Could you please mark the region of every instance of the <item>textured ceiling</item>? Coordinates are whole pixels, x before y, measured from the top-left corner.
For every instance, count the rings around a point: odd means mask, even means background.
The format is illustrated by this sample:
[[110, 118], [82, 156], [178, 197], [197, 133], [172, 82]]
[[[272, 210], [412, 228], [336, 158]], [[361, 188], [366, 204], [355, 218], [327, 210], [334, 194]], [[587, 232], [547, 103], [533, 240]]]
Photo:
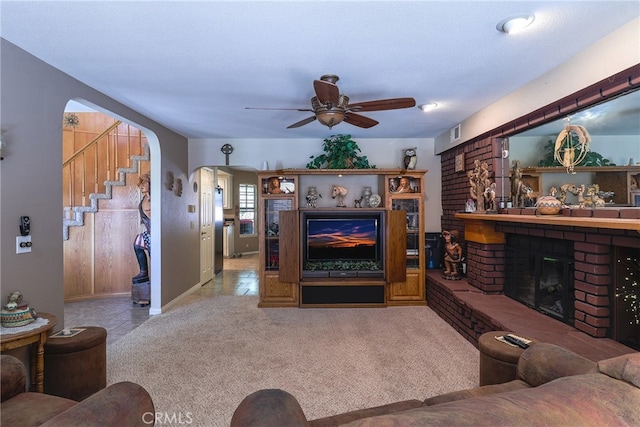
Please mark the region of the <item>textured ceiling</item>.
[[[66, 73], [189, 138], [323, 138], [333, 133], [348, 133], [358, 138], [416, 138], [437, 136], [488, 105], [567, 60], [590, 45], [640, 15], [640, 3], [636, 1], [299, 1], [0, 1], [0, 36]], [[439, 108], [427, 115], [416, 108], [366, 113], [381, 124], [367, 130], [343, 123], [330, 130], [316, 121], [294, 130], [285, 127], [310, 115], [306, 111], [248, 110], [244, 107], [310, 108], [314, 80], [327, 73], [340, 75], [339, 88], [355, 102], [398, 97], [414, 97], [418, 103], [439, 103]], [[536, 14], [535, 22], [521, 34], [507, 35], [496, 31], [496, 24], [506, 17], [525, 12]]]

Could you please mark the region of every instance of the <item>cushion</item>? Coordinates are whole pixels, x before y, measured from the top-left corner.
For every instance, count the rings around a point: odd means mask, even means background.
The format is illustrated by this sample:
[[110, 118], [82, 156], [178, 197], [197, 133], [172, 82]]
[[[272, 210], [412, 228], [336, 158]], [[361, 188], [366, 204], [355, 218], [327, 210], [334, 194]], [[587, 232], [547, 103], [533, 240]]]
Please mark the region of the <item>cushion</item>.
[[595, 373], [560, 378], [543, 385], [489, 396], [462, 400], [414, 409], [391, 415], [386, 415], [353, 421], [348, 426], [371, 427], [392, 426], [396, 427], [453, 426], [493, 427], [498, 426], [561, 426], [600, 427], [605, 426], [640, 425], [640, 411], [637, 404], [640, 399], [640, 390], [622, 381], [615, 380], [603, 374]]
[[18, 395], [7, 401], [1, 403], [1, 420], [0, 425], [5, 426], [19, 426], [24, 427], [39, 426], [51, 418], [69, 409], [77, 404], [75, 401], [42, 393], [26, 392]]
[[637, 352], [608, 359], [598, 362], [598, 367], [599, 371], [613, 378], [625, 381], [635, 386], [640, 388], [640, 352]]
[[523, 380], [533, 387], [536, 387], [558, 378], [574, 375], [584, 374], [596, 369], [596, 363], [566, 349], [550, 343], [540, 343], [530, 347], [524, 351], [518, 362], [517, 371], [517, 378]]
[[375, 407], [352, 411], [337, 415], [314, 420], [309, 422], [309, 427], [329, 427], [340, 426], [347, 423], [365, 418], [375, 417], [381, 415], [392, 414], [423, 406], [422, 402], [415, 400], [408, 400]]
[[514, 380], [505, 383], [488, 385], [473, 388], [465, 390], [451, 392], [426, 399], [423, 403], [427, 406], [430, 406], [453, 401], [476, 397], [488, 396], [493, 394], [512, 391], [531, 387], [526, 382], [519, 380]]

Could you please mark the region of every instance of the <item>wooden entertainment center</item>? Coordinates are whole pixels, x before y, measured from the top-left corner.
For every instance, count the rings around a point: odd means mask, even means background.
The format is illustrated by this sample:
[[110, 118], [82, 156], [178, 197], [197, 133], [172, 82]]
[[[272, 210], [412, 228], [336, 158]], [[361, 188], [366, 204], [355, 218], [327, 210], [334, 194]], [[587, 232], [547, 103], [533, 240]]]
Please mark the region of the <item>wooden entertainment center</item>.
[[[259, 195], [258, 220], [260, 263], [259, 307], [351, 307], [401, 305], [426, 305], [425, 279], [424, 200], [425, 170], [381, 169], [286, 169], [258, 172]], [[327, 234], [336, 246], [349, 248], [345, 251], [321, 252], [320, 261], [312, 260], [312, 253], [317, 254], [318, 249], [311, 249], [313, 221], [335, 222], [335, 227], [351, 227], [355, 230], [366, 223], [369, 234], [361, 239], [360, 234], [338, 230]], [[334, 186], [347, 188], [347, 195], [332, 197]], [[342, 237], [350, 243], [341, 243]]]

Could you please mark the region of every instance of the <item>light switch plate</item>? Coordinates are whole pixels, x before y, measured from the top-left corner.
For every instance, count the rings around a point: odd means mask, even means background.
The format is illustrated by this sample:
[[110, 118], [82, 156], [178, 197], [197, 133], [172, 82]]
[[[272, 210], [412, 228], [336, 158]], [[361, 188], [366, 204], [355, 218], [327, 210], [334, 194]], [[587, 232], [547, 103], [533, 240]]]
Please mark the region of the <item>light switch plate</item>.
[[[29, 235], [27, 236], [16, 236], [16, 254], [28, 253], [31, 252], [31, 236]], [[25, 244], [22, 247], [21, 244]]]

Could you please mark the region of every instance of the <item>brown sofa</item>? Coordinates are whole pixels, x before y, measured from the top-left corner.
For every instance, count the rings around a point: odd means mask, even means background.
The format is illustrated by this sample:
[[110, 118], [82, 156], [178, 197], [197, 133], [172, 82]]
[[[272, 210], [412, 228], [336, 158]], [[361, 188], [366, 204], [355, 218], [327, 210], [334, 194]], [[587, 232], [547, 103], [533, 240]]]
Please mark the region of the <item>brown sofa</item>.
[[154, 424], [154, 405], [148, 392], [142, 386], [129, 382], [122, 382], [110, 385], [80, 402], [56, 396], [40, 393], [26, 392], [26, 368], [20, 360], [10, 355], [0, 355], [1, 394], [0, 407], [0, 425], [25, 427], [34, 426], [58, 426], [62, 427], [81, 426], [114, 426], [148, 426]]
[[595, 363], [567, 350], [552, 344], [541, 343], [530, 346], [518, 360], [517, 379], [506, 383], [484, 386], [419, 400], [402, 401], [383, 406], [358, 410], [311, 421], [307, 420], [301, 407], [292, 395], [279, 389], [261, 390], [246, 397], [237, 408], [231, 421], [231, 427], [260, 426], [307, 426], [316, 427], [348, 425], [353, 426], [521, 426], [535, 425], [556, 426], [640, 426], [640, 353], [633, 353]]

